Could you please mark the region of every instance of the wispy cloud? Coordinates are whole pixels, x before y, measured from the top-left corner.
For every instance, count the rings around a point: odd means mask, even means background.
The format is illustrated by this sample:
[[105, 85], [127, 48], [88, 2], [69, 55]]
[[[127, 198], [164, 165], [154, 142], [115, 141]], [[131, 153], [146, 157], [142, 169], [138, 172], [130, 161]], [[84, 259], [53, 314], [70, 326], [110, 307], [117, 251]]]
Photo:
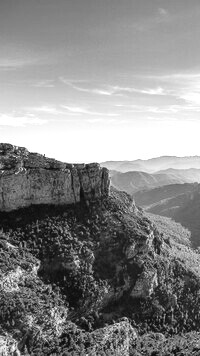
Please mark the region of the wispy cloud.
[[52, 115], [59, 116], [57, 115], [67, 116], [65, 115], [72, 116], [78, 116], [83, 115], [107, 117], [111, 117], [118, 116], [118, 113], [107, 112], [103, 112], [95, 110], [93, 108], [74, 105], [67, 105], [61, 104], [56, 106], [50, 105], [44, 105], [36, 107], [25, 107], [23, 108], [23, 112], [25, 112], [29, 114], [29, 115], [37, 113], [41, 115], [43, 114], [46, 115]]
[[122, 109], [121, 113], [122, 112], [127, 113], [151, 113], [158, 114], [165, 113], [169, 113], [171, 107], [162, 107], [162, 108], [158, 106], [145, 105], [141, 105], [117, 104], [116, 106]]
[[[118, 85], [109, 85], [103, 84], [99, 85], [99, 87], [85, 87], [86, 83], [88, 86], [88, 82], [82, 81], [78, 82], [70, 80], [64, 78], [60, 78], [61, 81], [65, 84], [78, 91], [94, 94], [109, 96], [121, 96], [125, 93], [136, 93], [148, 95], [168, 95], [168, 94], [162, 87], [150, 88], [143, 88], [143, 89], [132, 87], [125, 87]], [[90, 85], [91, 86], [91, 82]]]
[[20, 69], [21, 68], [35, 64], [37, 64], [38, 60], [37, 58], [1, 58], [0, 61], [0, 70], [4, 70], [4, 71]]
[[94, 87], [94, 88], [83, 86], [84, 85], [88, 85], [88, 83], [89, 82], [85, 81], [69, 80], [62, 77], [60, 78], [61, 82], [78, 91], [84, 92], [92, 94], [104, 95], [109, 96], [115, 94], [115, 93], [110, 86], [110, 88], [107, 86], [103, 86], [100, 88]]
[[23, 127], [29, 125], [43, 125], [47, 123], [47, 120], [43, 119], [30, 115], [25, 116], [21, 115], [21, 116], [15, 113], [11, 112], [12, 113], [1, 113], [0, 116], [0, 126], [20, 127]]
[[153, 89], [149, 88], [151, 89], [138, 90], [138, 92], [149, 95], [169, 95], [169, 92], [165, 90], [161, 87], [156, 87], [158, 88], [151, 88]]
[[[189, 106], [194, 105], [189, 109], [195, 110], [194, 106], [200, 105], [200, 73], [174, 73], [176, 74], [154, 75], [141, 76], [142, 83], [139, 87], [135, 86], [131, 86], [111, 85], [102, 84], [97, 87], [91, 87], [92, 85], [90, 82], [90, 87], [88, 87], [88, 82], [84, 81], [77, 81], [68, 80], [62, 77], [62, 82], [71, 87], [75, 90], [88, 93], [93, 94], [108, 96], [126, 96], [132, 94], [138, 94], [150, 96], [170, 96], [177, 100], [177, 99], [185, 101]], [[158, 83], [156, 87], [152, 83], [156, 81]]]
[[119, 92], [136, 93], [148, 95], [167, 95], [170, 94], [161, 87], [151, 88], [146, 88], [142, 89], [133, 87], [128, 87], [114, 86], [110, 88], [112, 88], [113, 92]]
[[190, 91], [192, 92], [188, 92], [180, 94], [180, 98], [184, 100], [189, 103], [189, 104], [194, 105], [194, 104], [200, 107], [200, 91], [192, 91], [194, 92]]
[[185, 79], [187, 81], [195, 80], [195, 81], [200, 78], [200, 73], [191, 71], [192, 72], [181, 72], [173, 73], [161, 74], [143, 75], [145, 76], [140, 75], [141, 78], [146, 79], [154, 79], [162, 81], [177, 82], [183, 81], [184, 83]]
[[62, 79], [63, 83], [73, 88], [74, 90], [86, 92], [90, 94], [113, 96], [118, 95], [121, 97], [120, 102], [112, 101], [105, 101], [102, 110], [102, 102], [100, 106], [96, 97], [94, 102], [89, 99], [88, 104], [82, 105], [76, 104], [74, 100], [66, 103], [61, 103], [56, 105], [46, 104], [32, 108], [26, 108], [26, 112], [35, 114], [45, 118], [49, 115], [60, 115], [65, 116], [65, 119], [72, 117], [93, 120], [92, 115], [96, 119], [118, 117], [118, 119], [128, 116], [129, 117], [131, 113], [136, 114], [140, 117], [140, 114], [149, 115], [155, 115], [155, 118], [160, 117], [177, 115], [181, 114], [186, 115], [200, 113], [200, 73], [190, 73], [179, 73], [139, 76], [134, 79], [135, 85], [116, 85], [95, 83], [91, 81]]
[[193, 105], [200, 106], [200, 73], [198, 72], [196, 73], [193, 72], [189, 73], [176, 73], [161, 75], [151, 76], [147, 76], [146, 79], [159, 81], [163, 87], [168, 88], [164, 90], [170, 94], [170, 95], [182, 100], [187, 104], [190, 106]]
[[49, 114], [54, 115], [65, 114], [65, 111], [64, 111], [57, 107], [52, 105], [41, 105], [43, 106], [33, 107], [25, 107], [24, 110], [30, 113], [36, 112], [42, 114]]
[[73, 106], [62, 105], [63, 108], [68, 110], [70, 112], [78, 114], [90, 114], [93, 112], [90, 112], [90, 111], [86, 109], [81, 107]]
[[89, 108], [87, 108], [75, 106], [62, 105], [62, 109], [63, 108], [67, 110], [72, 113], [78, 114], [82, 114], [98, 116], [106, 116], [104, 117], [118, 116], [118, 114], [116, 113], [110, 113], [108, 112], [104, 113], [96, 111], [94, 111]]
[[200, 108], [199, 106], [191, 105], [181, 105], [173, 104], [156, 106], [150, 105], [141, 105], [117, 104], [116, 106], [120, 108], [121, 108], [121, 113], [143, 113], [158, 114], [159, 117], [161, 117], [160, 114], [169, 114], [167, 115], [174, 114], [182, 113], [186, 112], [191, 113], [200, 112]]
[[45, 79], [47, 80], [40, 80], [35, 82], [31, 84], [32, 87], [43, 88], [51, 88], [55, 87], [55, 85], [54, 80], [50, 79]]

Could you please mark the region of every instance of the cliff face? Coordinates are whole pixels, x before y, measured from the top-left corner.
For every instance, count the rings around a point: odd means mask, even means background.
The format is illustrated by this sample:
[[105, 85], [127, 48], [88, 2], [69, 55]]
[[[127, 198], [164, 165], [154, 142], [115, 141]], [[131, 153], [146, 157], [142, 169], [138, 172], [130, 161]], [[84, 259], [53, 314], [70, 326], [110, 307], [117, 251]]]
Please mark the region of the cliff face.
[[36, 153], [31, 153], [25, 148], [15, 146], [8, 144], [0, 144], [0, 211], [8, 211], [29, 206], [33, 204], [73, 204], [82, 200], [89, 201], [97, 199], [103, 196], [107, 196], [109, 191], [109, 180], [108, 169], [100, 167], [98, 163], [86, 164], [79, 164], [73, 165], [57, 161]]

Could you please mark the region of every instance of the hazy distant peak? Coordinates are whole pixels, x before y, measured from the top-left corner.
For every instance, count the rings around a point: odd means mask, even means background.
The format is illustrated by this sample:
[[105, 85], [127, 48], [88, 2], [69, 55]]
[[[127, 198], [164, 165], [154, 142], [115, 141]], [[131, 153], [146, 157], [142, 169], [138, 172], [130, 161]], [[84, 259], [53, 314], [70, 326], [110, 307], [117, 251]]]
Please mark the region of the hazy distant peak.
[[143, 159], [139, 159], [131, 161], [110, 161], [102, 162], [101, 165], [111, 170], [115, 170], [120, 172], [137, 171], [141, 171], [149, 173], [153, 173], [171, 168], [176, 169], [192, 169], [190, 168], [200, 169], [200, 156], [187, 156], [183, 157], [171, 156], [162, 156], [144, 160]]

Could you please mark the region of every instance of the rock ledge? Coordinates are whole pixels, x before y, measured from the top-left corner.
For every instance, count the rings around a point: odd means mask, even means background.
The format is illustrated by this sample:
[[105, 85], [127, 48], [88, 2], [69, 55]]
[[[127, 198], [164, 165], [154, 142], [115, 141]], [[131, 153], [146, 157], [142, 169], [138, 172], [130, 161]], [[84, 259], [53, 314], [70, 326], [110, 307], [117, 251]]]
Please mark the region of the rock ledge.
[[0, 211], [9, 211], [37, 204], [53, 204], [57, 205], [72, 204], [85, 200], [87, 202], [95, 200], [108, 195], [110, 182], [107, 168], [101, 168], [98, 163], [84, 164], [69, 164], [61, 162], [51, 158], [47, 158], [43, 155], [35, 153], [30, 153], [26, 148], [15, 146], [5, 143], [0, 143]]

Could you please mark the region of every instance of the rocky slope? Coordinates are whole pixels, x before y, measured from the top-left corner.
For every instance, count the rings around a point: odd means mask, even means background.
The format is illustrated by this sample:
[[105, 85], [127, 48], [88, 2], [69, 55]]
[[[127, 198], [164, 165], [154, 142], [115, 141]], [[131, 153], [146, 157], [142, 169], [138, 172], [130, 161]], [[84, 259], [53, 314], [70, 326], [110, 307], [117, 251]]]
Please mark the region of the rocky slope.
[[[166, 345], [176, 345], [167, 352], [156, 355], [181, 355], [177, 349], [184, 355], [184, 349], [178, 341], [183, 333], [190, 333], [190, 339], [194, 338], [192, 333], [200, 330], [200, 318], [199, 305], [200, 301], [199, 254], [191, 249], [188, 238], [174, 240], [173, 229], [168, 235], [159, 220], [154, 223], [136, 206], [130, 196], [112, 188], [109, 195], [101, 196], [97, 199], [82, 199], [75, 204], [34, 205], [21, 209], [0, 212], [0, 355], [46, 356], [87, 355], [93, 356], [108, 355], [136, 356], [141, 354], [154, 356], [153, 352], [166, 349]], [[190, 354], [198, 347], [191, 341]], [[195, 269], [192, 261], [196, 261]]]
[[[93, 202], [88, 206], [82, 202], [73, 206], [35, 206], [10, 212], [0, 213], [1, 229], [1, 277], [0, 322], [3, 348], [9, 350], [10, 345], [24, 355], [128, 355], [135, 355], [136, 350], [141, 348], [141, 340], [147, 334], [161, 333], [166, 341], [182, 332], [191, 332], [199, 329], [200, 321], [198, 314], [199, 292], [200, 286], [198, 269], [191, 268], [189, 261], [200, 257], [187, 246], [173, 241], [173, 232], [170, 237], [161, 230], [157, 230], [154, 224], [137, 209], [129, 195], [111, 189], [110, 196], [101, 200]], [[146, 347], [145, 355], [151, 355]], [[187, 265], [184, 255], [187, 251]]]
[[95, 199], [108, 195], [109, 187], [108, 169], [102, 168], [96, 163], [84, 165], [85, 164], [74, 165], [60, 162], [35, 153], [30, 153], [26, 148], [18, 147], [8, 144], [0, 144], [0, 211], [7, 211], [35, 204], [70, 204], [78, 202], [83, 199], [87, 201]]

